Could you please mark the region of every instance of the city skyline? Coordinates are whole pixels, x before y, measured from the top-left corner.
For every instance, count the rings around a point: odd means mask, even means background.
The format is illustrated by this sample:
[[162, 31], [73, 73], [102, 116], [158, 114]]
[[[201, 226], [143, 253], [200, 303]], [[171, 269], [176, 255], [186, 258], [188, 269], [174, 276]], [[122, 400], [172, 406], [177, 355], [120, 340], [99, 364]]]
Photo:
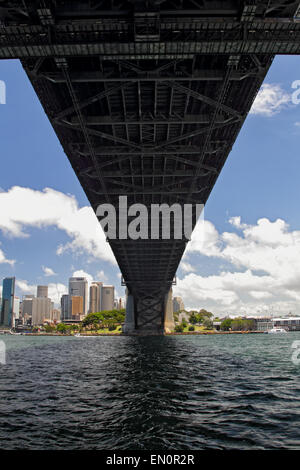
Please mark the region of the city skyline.
[[[299, 196], [297, 176], [300, 170], [300, 164], [296, 151], [300, 133], [300, 106], [292, 103], [292, 84], [298, 77], [297, 57], [276, 57], [254, 106], [237, 140], [205, 208], [206, 239], [204, 248], [198, 247], [196, 231], [178, 270], [174, 296], [182, 296], [188, 309], [205, 308], [218, 314], [233, 313], [247, 314], [272, 312], [282, 314], [290, 312], [300, 313], [300, 249], [300, 221], [297, 204]], [[0, 106], [0, 119], [7, 129], [7, 134], [3, 141], [3, 150], [8, 157], [3, 163], [0, 198], [0, 271], [3, 277], [16, 276], [16, 292], [21, 297], [49, 279], [49, 293], [58, 305], [60, 296], [68, 290], [66, 282], [69, 273], [76, 276], [86, 275], [89, 280], [100, 280], [116, 286], [118, 297], [125, 297], [120, 282], [120, 273], [108, 244], [66, 157], [18, 61], [1, 61], [0, 77], [7, 84], [7, 103]], [[20, 127], [19, 140], [11, 139], [17, 121]], [[27, 118], [28, 107], [31, 112], [30, 124]]]

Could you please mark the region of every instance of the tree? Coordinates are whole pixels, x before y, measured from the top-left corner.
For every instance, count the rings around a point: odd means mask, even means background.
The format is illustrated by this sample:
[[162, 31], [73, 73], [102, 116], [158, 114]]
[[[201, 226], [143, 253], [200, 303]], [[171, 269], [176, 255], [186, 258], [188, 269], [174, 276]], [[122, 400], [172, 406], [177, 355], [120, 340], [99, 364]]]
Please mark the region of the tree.
[[220, 329], [224, 331], [229, 331], [231, 329], [232, 321], [232, 320], [228, 318], [223, 320], [220, 326]]
[[180, 325], [176, 325], [175, 328], [175, 332], [178, 332], [179, 333], [184, 331], [184, 328], [182, 324], [178, 324]]
[[189, 319], [190, 323], [194, 325], [194, 324], [198, 323], [197, 317], [195, 313], [196, 312], [192, 312], [192, 314], [191, 314]]
[[211, 319], [206, 317], [205, 319], [204, 317], [203, 324], [206, 329], [212, 329], [213, 327], [213, 323]]

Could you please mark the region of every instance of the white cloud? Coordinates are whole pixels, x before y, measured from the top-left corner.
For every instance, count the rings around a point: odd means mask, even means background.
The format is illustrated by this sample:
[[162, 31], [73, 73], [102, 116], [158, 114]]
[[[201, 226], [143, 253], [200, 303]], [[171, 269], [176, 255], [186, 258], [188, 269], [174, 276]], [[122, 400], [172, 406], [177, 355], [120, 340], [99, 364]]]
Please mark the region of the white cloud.
[[217, 275], [209, 276], [202, 276], [196, 273], [188, 274], [181, 279], [177, 279], [177, 284], [174, 288], [175, 293], [182, 293], [188, 308], [207, 308], [217, 313], [251, 313], [264, 312], [272, 307], [277, 313], [286, 313], [290, 311], [300, 314], [300, 231], [291, 231], [287, 223], [283, 219], [278, 219], [273, 222], [266, 218], [260, 218], [254, 226], [242, 223], [240, 217], [233, 217], [230, 221], [234, 227], [242, 231], [240, 235], [232, 232], [218, 233], [213, 224], [207, 222], [208, 231], [207, 244], [198, 247], [196, 240], [189, 251], [218, 259], [222, 262], [229, 262], [232, 266], [231, 272], [224, 271]]
[[[68, 293], [68, 287], [61, 283], [50, 283], [48, 286], [48, 293], [49, 297], [56, 305], [60, 305], [60, 299], [62, 295]], [[33, 285], [29, 284], [27, 280], [22, 280], [16, 279], [16, 285], [24, 295], [36, 295], [37, 291], [37, 285]]]
[[52, 269], [48, 267], [42, 266], [42, 270], [43, 270], [45, 276], [53, 276], [58, 274], [56, 273], [52, 270]]
[[195, 272], [196, 270], [196, 268], [189, 263], [185, 261], [182, 261], [179, 267], [183, 270], [181, 271], [188, 272]]
[[291, 100], [291, 96], [281, 88], [281, 86], [277, 84], [263, 84], [257, 95], [253, 104], [250, 111], [250, 114], [257, 114], [267, 116], [272, 116], [277, 113], [281, 111]]
[[3, 251], [0, 248], [0, 264], [5, 263], [9, 264], [13, 266], [15, 264], [15, 260], [11, 260], [7, 259]]
[[103, 270], [99, 271], [98, 271], [96, 275], [96, 276], [100, 283], [101, 282], [103, 281], [103, 282], [108, 280], [108, 279]]
[[52, 226], [64, 231], [70, 237], [71, 241], [64, 245], [58, 247], [57, 254], [61, 254], [69, 250], [75, 253], [85, 253], [91, 256], [117, 264], [109, 245], [106, 241], [101, 227], [91, 207], [85, 207], [79, 208], [75, 197], [46, 187], [43, 191], [37, 191], [27, 188], [16, 186], [5, 192], [0, 192], [0, 228], [6, 236], [15, 237], [28, 237], [27, 228], [34, 227], [43, 228]]
[[94, 280], [92, 275], [88, 273], [81, 269], [82, 270], [77, 270], [73, 272], [73, 277], [85, 277], [90, 285], [93, 281]]

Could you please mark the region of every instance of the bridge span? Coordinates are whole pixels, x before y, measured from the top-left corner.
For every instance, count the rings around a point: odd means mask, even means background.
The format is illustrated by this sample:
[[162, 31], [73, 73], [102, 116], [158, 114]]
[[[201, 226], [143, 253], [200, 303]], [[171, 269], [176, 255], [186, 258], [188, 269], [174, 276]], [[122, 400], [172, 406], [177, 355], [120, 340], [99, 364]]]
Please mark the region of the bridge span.
[[[157, 0], [47, 1], [27, 0], [23, 1], [0, 1], [0, 59], [19, 58], [78, 178], [95, 212], [100, 204], [109, 203], [118, 208], [119, 196], [126, 196], [128, 205], [142, 202], [147, 208], [154, 204], [205, 204], [272, 62], [275, 54], [300, 54], [300, 3], [293, 1], [250, 1]], [[128, 292], [126, 331], [133, 334], [162, 333], [171, 323], [170, 289], [188, 240], [185, 236], [179, 240], [171, 230], [170, 239], [138, 239], [122, 238], [119, 233], [115, 239], [108, 239], [121, 271]]]

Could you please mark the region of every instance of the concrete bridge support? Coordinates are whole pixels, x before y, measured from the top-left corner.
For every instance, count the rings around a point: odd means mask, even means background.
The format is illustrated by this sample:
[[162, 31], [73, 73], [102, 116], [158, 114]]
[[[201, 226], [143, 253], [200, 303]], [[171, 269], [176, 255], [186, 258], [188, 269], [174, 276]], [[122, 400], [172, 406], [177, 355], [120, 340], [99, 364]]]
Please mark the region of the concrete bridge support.
[[161, 335], [174, 329], [173, 309], [172, 298], [172, 288], [168, 293], [163, 295], [145, 295], [135, 299], [133, 295], [126, 289], [126, 310], [125, 321], [123, 329], [123, 333], [130, 335], [148, 336], [157, 335]]
[[132, 294], [129, 294], [128, 289], [126, 289], [126, 305], [125, 322], [123, 328], [123, 333], [128, 334], [134, 334], [135, 328], [134, 307], [134, 299]]
[[164, 328], [164, 332], [167, 333], [171, 332], [175, 328], [175, 324], [173, 314], [173, 306], [172, 291], [172, 287], [167, 294], [165, 296], [165, 307]]

